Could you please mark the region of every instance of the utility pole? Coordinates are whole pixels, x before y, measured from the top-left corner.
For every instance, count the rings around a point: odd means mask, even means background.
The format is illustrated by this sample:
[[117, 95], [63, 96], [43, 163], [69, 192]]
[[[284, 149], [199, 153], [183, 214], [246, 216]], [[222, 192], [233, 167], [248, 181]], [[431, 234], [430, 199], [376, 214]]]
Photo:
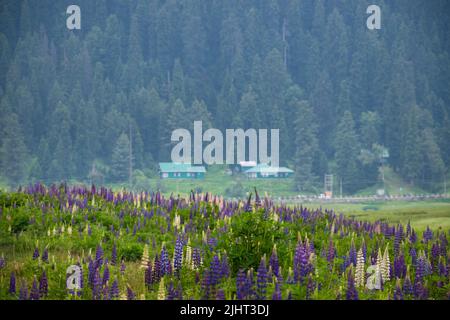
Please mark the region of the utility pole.
[[444, 172], [444, 195], [448, 194], [447, 193], [447, 187], [446, 183], [447, 177], [446, 179], [446, 175]]
[[340, 178], [340, 198], [342, 198], [342, 178]]
[[325, 197], [327, 197], [332, 198], [333, 186], [333, 175], [331, 174], [325, 174], [324, 181], [324, 193]]
[[132, 175], [133, 171], [132, 164], [132, 135], [131, 124], [131, 120], [129, 123], [129, 178], [130, 192], [132, 188]]

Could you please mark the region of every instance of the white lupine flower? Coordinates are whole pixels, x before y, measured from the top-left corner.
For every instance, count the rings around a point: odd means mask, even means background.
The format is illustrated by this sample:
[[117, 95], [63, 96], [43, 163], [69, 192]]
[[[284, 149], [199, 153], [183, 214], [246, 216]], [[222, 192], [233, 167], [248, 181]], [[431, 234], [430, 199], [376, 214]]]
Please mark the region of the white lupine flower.
[[68, 230], [67, 228], [67, 233], [70, 235], [72, 235], [72, 228], [69, 224]]
[[[377, 274], [379, 271], [381, 274], [383, 257], [381, 251], [380, 247], [378, 250], [378, 251], [376, 263], [376, 270]], [[385, 280], [383, 279], [382, 279], [383, 281]]]
[[148, 267], [149, 259], [149, 249], [147, 244], [146, 243], [143, 250], [143, 254], [141, 260], [141, 268], [146, 268]]
[[158, 294], [158, 300], [165, 300], [166, 294], [165, 286], [164, 282], [164, 278], [162, 278], [159, 285]]
[[179, 215], [177, 214], [176, 213], [174, 219], [173, 224], [174, 228], [178, 230], [180, 228], [181, 220]]
[[357, 255], [357, 263], [355, 273], [355, 286], [358, 287], [363, 287], [365, 283], [365, 262], [363, 253], [362, 248], [360, 248]]
[[186, 251], [185, 264], [189, 267], [187, 268], [193, 269], [192, 258], [192, 249], [190, 243], [190, 239], [188, 239], [188, 242], [186, 247]]
[[390, 281], [390, 263], [388, 247], [387, 245], [383, 256], [383, 257], [380, 270], [382, 274], [383, 282]]

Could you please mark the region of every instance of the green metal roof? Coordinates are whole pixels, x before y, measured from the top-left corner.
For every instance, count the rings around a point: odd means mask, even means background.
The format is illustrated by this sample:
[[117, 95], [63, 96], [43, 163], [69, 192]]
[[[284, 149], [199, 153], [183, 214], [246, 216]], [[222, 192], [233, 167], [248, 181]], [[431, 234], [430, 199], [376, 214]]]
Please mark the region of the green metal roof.
[[255, 167], [252, 168], [245, 171], [245, 173], [266, 173], [270, 174], [281, 173], [294, 173], [294, 171], [288, 168], [284, 167], [273, 167], [266, 164], [260, 164]]
[[161, 172], [179, 172], [200, 173], [205, 173], [206, 171], [205, 167], [203, 166], [194, 166], [189, 163], [179, 163], [167, 162], [163, 162], [158, 164]]

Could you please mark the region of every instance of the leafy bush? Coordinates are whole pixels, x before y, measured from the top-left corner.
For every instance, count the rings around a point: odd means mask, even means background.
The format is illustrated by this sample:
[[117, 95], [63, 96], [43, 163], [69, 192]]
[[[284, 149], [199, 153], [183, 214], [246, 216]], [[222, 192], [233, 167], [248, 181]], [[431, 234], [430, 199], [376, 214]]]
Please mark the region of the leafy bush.
[[120, 257], [126, 261], [137, 261], [141, 259], [143, 251], [143, 247], [140, 245], [136, 243], [131, 243], [133, 244], [129, 244], [121, 249], [120, 252]]
[[280, 224], [268, 218], [265, 218], [263, 212], [245, 212], [233, 218], [231, 225], [231, 231], [226, 234], [225, 239], [222, 243], [223, 249], [227, 251], [231, 268], [234, 274], [241, 268], [246, 269], [253, 267], [256, 271], [263, 255], [269, 256], [273, 247], [274, 241], [278, 241], [285, 237]]

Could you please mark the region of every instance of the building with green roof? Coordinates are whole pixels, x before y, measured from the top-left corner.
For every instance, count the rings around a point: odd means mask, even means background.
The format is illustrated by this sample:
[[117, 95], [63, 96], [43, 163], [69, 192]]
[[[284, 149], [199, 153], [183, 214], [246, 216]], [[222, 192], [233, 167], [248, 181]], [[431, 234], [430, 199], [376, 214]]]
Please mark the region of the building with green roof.
[[245, 171], [244, 173], [247, 177], [251, 179], [262, 178], [276, 178], [274, 179], [287, 178], [293, 176], [294, 172], [294, 171], [288, 168], [284, 167], [273, 167], [266, 164], [260, 164], [258, 165]]
[[206, 172], [205, 166], [195, 166], [189, 163], [162, 162], [163, 163], [159, 163], [159, 170], [161, 179], [203, 179]]

